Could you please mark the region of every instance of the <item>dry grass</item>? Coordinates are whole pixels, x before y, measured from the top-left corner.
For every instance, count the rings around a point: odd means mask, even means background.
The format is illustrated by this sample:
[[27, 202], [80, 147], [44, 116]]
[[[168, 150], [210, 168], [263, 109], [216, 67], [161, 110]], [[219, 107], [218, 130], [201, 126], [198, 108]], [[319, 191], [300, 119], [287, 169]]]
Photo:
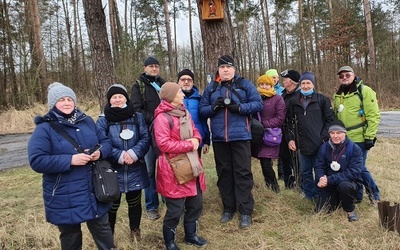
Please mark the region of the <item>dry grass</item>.
[[[216, 185], [216, 177], [212, 152], [202, 158], [206, 167], [207, 190], [204, 194], [204, 208], [200, 223], [199, 234], [209, 240], [208, 249], [319, 249], [323, 248], [336, 249], [399, 249], [400, 239], [399, 234], [386, 231], [380, 227], [377, 209], [369, 205], [366, 196], [363, 203], [356, 206], [361, 221], [349, 223], [344, 212], [340, 210], [330, 215], [316, 214], [312, 212], [313, 204], [305, 200], [296, 192], [292, 190], [284, 190], [277, 195], [267, 189], [263, 182], [260, 166], [257, 161], [253, 161], [253, 169], [255, 181], [253, 192], [256, 202], [255, 210], [253, 215], [254, 225], [248, 230], [239, 230], [238, 225], [238, 215], [229, 224], [220, 224], [219, 220], [222, 210], [221, 203]], [[4, 171], [0, 173], [0, 203], [2, 208], [0, 212], [0, 249], [59, 249], [58, 229], [45, 221], [44, 216], [41, 186], [41, 175], [35, 173], [28, 167]], [[400, 175], [398, 161], [398, 152], [400, 152], [400, 139], [381, 139], [375, 148], [371, 150], [368, 162], [369, 169], [380, 186], [382, 199], [400, 202], [399, 183]], [[119, 249], [163, 249], [162, 232], [162, 219], [155, 222], [148, 220], [144, 215], [141, 224], [143, 240], [139, 243], [130, 240], [126, 204], [123, 204], [119, 211], [115, 237]], [[183, 244], [183, 229], [181, 224], [177, 230], [177, 242], [181, 249], [197, 249]], [[84, 249], [95, 249], [94, 243], [84, 225]], [[161, 213], [165, 213], [165, 206], [161, 204]]]
[[[15, 108], [11, 108], [5, 112], [0, 113], [0, 135], [3, 134], [32, 133], [35, 127], [33, 120], [35, 116], [41, 115], [41, 116], [48, 112], [48, 106], [44, 104], [35, 104], [34, 106], [28, 109], [24, 110], [16, 110]], [[99, 107], [95, 101], [90, 101], [92, 102], [78, 103], [78, 107], [82, 109], [87, 115], [92, 116], [95, 120], [99, 114]]]

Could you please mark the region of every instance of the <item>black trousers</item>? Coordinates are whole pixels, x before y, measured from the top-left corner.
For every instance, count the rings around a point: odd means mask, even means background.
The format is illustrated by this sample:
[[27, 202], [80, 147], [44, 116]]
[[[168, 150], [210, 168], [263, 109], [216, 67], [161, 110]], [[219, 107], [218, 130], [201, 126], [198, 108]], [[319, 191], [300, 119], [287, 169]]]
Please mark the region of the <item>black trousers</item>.
[[[108, 220], [108, 215], [106, 214], [102, 217], [97, 219], [91, 220], [86, 222], [89, 230], [94, 240], [96, 245], [99, 250], [107, 250], [111, 249], [115, 247], [112, 232]], [[78, 250], [82, 249], [82, 237], [81, 224], [67, 224], [63, 225], [57, 225], [60, 232], [61, 250]]]
[[260, 158], [260, 162], [262, 171], [267, 188], [268, 187], [274, 190], [275, 192], [275, 190], [278, 185], [278, 184], [274, 169], [273, 168], [273, 163], [271, 158]]
[[250, 141], [236, 141], [232, 142], [214, 142], [213, 144], [216, 167], [218, 178], [217, 185], [219, 189], [221, 196], [224, 209], [224, 212], [235, 212], [238, 205], [240, 214], [245, 215], [250, 215], [254, 208], [254, 199], [252, 194], [252, 190], [254, 183], [251, 168], [251, 150]]
[[167, 210], [163, 221], [163, 225], [169, 228], [175, 228], [178, 226], [180, 218], [184, 212], [184, 222], [193, 222], [198, 220], [201, 214], [203, 206], [203, 197], [198, 178], [196, 180], [197, 191], [197, 195], [192, 197], [178, 198], [169, 198], [165, 197], [165, 199]]
[[336, 187], [332, 188], [320, 188], [321, 191], [316, 203], [316, 211], [318, 212], [325, 209], [327, 212], [331, 212], [342, 206], [343, 210], [347, 212], [352, 212], [355, 208], [355, 198], [358, 192], [359, 186], [357, 183], [350, 181], [344, 181], [339, 183]]
[[[126, 193], [126, 200], [128, 204], [128, 209], [129, 225], [131, 230], [140, 228], [141, 216], [142, 215], [141, 196], [142, 190], [135, 190]], [[112, 230], [113, 235], [114, 234], [115, 226], [116, 222], [117, 212], [120, 206], [121, 200], [121, 194], [118, 200], [114, 201], [113, 204], [112, 208], [110, 209], [108, 214], [109, 218], [110, 225]]]

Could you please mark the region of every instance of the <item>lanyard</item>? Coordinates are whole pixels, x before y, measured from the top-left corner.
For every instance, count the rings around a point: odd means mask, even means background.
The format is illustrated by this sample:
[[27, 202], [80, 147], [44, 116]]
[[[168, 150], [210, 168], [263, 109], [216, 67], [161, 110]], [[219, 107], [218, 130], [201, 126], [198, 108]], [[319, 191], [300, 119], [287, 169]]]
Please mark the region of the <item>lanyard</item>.
[[336, 161], [334, 155], [334, 151], [332, 151], [332, 157], [331, 155], [332, 161], [335, 161], [337, 162], [342, 155], [345, 149], [346, 149], [346, 144], [339, 153], [336, 159]]

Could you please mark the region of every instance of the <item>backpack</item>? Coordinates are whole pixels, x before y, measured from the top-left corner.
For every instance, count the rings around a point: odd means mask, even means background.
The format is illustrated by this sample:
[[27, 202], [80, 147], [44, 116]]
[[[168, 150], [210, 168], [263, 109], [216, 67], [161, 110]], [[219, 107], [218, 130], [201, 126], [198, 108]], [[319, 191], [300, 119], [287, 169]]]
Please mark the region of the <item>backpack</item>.
[[137, 83], [139, 87], [139, 91], [143, 102], [144, 108], [146, 108], [146, 103], [147, 99], [146, 101], [145, 88], [145, 84], [144, 82], [140, 80], [136, 80], [136, 84]]
[[[158, 158], [161, 152], [157, 144], [154, 133], [154, 124], [155, 118], [154, 118], [149, 127], [149, 131], [151, 138], [151, 146], [153, 150], [154, 155]], [[170, 114], [168, 113], [164, 113], [167, 118], [170, 129], [172, 129], [173, 125], [173, 122]]]

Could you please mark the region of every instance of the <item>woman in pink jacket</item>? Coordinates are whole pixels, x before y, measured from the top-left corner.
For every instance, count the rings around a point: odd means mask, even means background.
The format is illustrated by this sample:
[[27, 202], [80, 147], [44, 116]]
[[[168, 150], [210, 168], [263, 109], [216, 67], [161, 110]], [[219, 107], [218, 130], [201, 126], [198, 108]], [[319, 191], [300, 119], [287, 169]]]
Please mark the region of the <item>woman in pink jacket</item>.
[[[156, 180], [157, 190], [165, 199], [167, 208], [163, 223], [163, 233], [166, 249], [171, 250], [179, 249], [175, 243], [176, 228], [179, 223], [180, 218], [183, 212], [184, 214], [185, 243], [194, 245], [200, 247], [206, 246], [208, 242], [197, 235], [198, 218], [201, 216], [203, 199], [202, 194], [206, 187], [205, 182], [202, 163], [198, 155], [197, 150], [201, 140], [201, 136], [194, 124], [189, 113], [185, 108], [183, 104], [184, 100], [184, 95], [179, 85], [173, 82], [167, 82], [161, 87], [160, 94], [161, 102], [155, 111], [154, 116], [154, 134], [156, 141], [161, 153], [158, 159]], [[192, 180], [183, 184], [179, 184], [169, 163], [167, 157], [171, 159], [181, 154], [185, 154], [188, 156], [195, 178]]]

